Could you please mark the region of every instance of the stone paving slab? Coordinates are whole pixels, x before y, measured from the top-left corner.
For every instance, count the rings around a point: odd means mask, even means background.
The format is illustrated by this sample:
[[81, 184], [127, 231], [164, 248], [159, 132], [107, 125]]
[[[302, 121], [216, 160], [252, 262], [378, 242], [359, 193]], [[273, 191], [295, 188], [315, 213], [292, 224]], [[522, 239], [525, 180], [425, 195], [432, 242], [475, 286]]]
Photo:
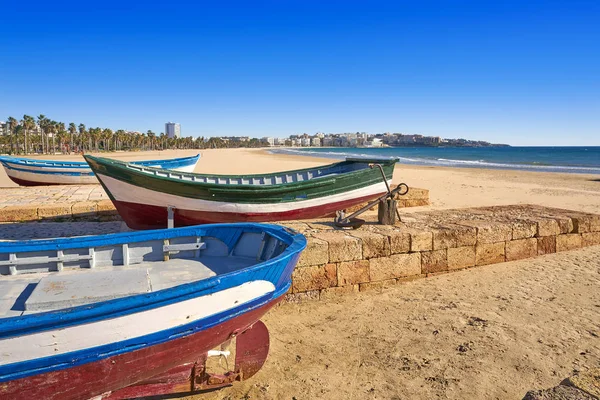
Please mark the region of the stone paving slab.
[[[40, 220], [67, 219], [73, 218], [80, 219], [96, 219], [100, 217], [109, 217], [117, 215], [116, 210], [103, 188], [99, 185], [57, 185], [53, 186], [21, 187], [15, 188], [0, 188], [0, 222], [22, 222]], [[420, 188], [411, 188], [407, 194], [397, 198], [398, 207], [412, 207], [429, 205], [429, 190]], [[360, 208], [364, 205], [359, 205], [349, 209], [348, 213]]]

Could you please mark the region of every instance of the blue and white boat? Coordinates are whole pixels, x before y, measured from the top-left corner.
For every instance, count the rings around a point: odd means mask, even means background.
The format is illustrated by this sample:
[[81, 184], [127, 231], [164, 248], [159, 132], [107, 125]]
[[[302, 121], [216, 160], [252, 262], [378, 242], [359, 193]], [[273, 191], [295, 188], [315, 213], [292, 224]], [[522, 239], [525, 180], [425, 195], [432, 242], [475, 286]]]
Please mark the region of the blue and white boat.
[[[125, 398], [215, 388], [252, 376], [264, 363], [268, 350], [268, 332], [259, 319], [283, 297], [291, 286], [291, 274], [306, 243], [303, 235], [282, 226], [247, 223], [210, 225], [94, 236], [0, 243], [0, 398], [21, 399], [48, 399]], [[236, 337], [235, 366], [232, 371], [220, 375], [210, 374], [204, 366], [209, 355], [227, 356], [228, 352], [211, 350]]]
[[[0, 163], [4, 168], [7, 175], [12, 181], [22, 186], [61, 185], [97, 184], [98, 180], [87, 163], [88, 162], [43, 160], [6, 156], [0, 156]], [[147, 167], [153, 167], [189, 173], [194, 171], [200, 157], [200, 153], [194, 156], [179, 158], [159, 160], [131, 161], [131, 164]]]

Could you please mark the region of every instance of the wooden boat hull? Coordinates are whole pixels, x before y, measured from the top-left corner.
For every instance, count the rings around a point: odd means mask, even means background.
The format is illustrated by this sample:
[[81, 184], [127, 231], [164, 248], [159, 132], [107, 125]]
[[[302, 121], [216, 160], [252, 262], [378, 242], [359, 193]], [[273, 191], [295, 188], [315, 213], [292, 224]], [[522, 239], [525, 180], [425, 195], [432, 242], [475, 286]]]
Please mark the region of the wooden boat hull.
[[[208, 329], [164, 343], [106, 358], [102, 360], [65, 369], [40, 374], [0, 384], [0, 397], [18, 400], [27, 400], [35, 398], [52, 400], [87, 399], [121, 389], [161, 374], [177, 366], [199, 360], [211, 349], [230, 339], [232, 334], [242, 332], [259, 320], [268, 311], [284, 297], [282, 295], [256, 308]], [[170, 388], [174, 392], [192, 391], [192, 385]], [[139, 392], [139, 397], [145, 394]]]
[[148, 389], [145, 383], [206, 356], [207, 351], [248, 329], [288, 292], [291, 286], [291, 276], [301, 252], [306, 246], [306, 239], [300, 234], [282, 226], [251, 224], [220, 225], [133, 232], [106, 235], [17, 242], [0, 242], [0, 271], [4, 296], [0, 301], [0, 309], [6, 313], [0, 319], [0, 398], [23, 399], [76, 399], [89, 398], [128, 388], [127, 392]]
[[[4, 168], [7, 175], [12, 181], [21, 186], [71, 185], [75, 185], [98, 184], [98, 180], [86, 162], [66, 162], [43, 160], [30, 159], [7, 157], [0, 157], [0, 163]], [[193, 172], [201, 155], [195, 155], [197, 156], [172, 159], [160, 160], [152, 160], [132, 162], [132, 164], [165, 168], [181, 172]]]
[[[323, 174], [323, 178], [281, 184], [277, 182], [296, 174], [307, 175], [314, 172], [308, 170], [290, 171], [269, 174], [265, 177], [249, 176], [209, 176], [197, 174], [177, 174], [150, 168], [143, 169], [94, 157], [86, 157], [121, 216], [130, 228], [137, 229], [163, 228], [167, 226], [168, 207], [174, 208], [174, 225], [181, 226], [210, 223], [235, 222], [264, 222], [316, 218], [331, 215], [337, 211], [357, 205], [378, 197], [388, 190], [379, 170], [368, 168], [369, 160], [349, 161], [313, 169], [316, 174], [328, 169], [339, 169], [340, 173]], [[391, 183], [395, 160], [386, 160], [383, 166], [387, 182]], [[276, 184], [246, 184], [254, 180], [276, 182]], [[342, 168], [348, 165], [356, 170], [344, 174]], [[221, 184], [220, 181], [235, 182], [235, 184]], [[201, 178], [206, 182], [196, 182]]]

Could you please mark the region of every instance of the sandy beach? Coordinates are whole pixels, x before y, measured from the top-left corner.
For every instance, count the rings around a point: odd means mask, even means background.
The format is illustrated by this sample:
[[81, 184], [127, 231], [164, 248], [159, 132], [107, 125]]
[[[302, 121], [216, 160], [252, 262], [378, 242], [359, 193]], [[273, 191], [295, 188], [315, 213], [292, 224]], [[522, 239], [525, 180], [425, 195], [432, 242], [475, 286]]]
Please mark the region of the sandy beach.
[[[575, 372], [600, 366], [600, 247], [595, 247], [478, 268], [406, 283], [381, 290], [350, 294], [337, 299], [281, 305], [267, 315], [265, 321], [271, 332], [271, 353], [264, 368], [251, 380], [220, 391], [193, 397], [203, 399], [521, 399], [528, 390], [552, 387]], [[431, 206], [403, 209], [402, 214], [420, 210], [531, 203], [600, 214], [600, 175], [428, 167], [397, 165], [394, 181], [430, 190]], [[261, 149], [204, 149], [196, 172], [229, 174], [254, 173], [310, 167], [334, 162], [330, 159], [268, 153]], [[196, 150], [109, 154], [120, 159], [168, 158], [196, 154]], [[2, 171], [0, 175], [0, 187], [15, 187]], [[45, 158], [76, 160], [81, 156], [57, 156]]]
[[[394, 183], [404, 182], [411, 186], [430, 190], [431, 206], [427, 209], [436, 209], [529, 203], [596, 213], [600, 213], [600, 175], [499, 170], [486, 169], [433, 167], [406, 165], [398, 164], [394, 176]], [[195, 172], [222, 174], [258, 173], [311, 167], [336, 162], [332, 159], [293, 155], [271, 154], [265, 149], [210, 149], [208, 150], [192, 150], [141, 152], [125, 152], [109, 153], [110, 157], [126, 160], [159, 159], [189, 156], [200, 152], [202, 156]], [[55, 155], [32, 157], [50, 159], [84, 161], [80, 155]], [[2, 169], [0, 173], [0, 187], [17, 187], [8, 178]], [[410, 212], [422, 209], [418, 207], [405, 210]], [[108, 156], [105, 152], [98, 156]]]

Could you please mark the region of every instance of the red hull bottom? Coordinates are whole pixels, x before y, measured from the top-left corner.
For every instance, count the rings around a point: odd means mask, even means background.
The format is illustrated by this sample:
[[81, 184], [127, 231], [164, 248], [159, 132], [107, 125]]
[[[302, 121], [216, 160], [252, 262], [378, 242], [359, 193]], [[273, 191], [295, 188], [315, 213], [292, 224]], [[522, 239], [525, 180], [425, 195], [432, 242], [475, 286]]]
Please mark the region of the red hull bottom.
[[203, 358], [207, 351], [227, 341], [233, 333], [243, 331], [256, 322], [283, 297], [279, 297], [267, 304], [216, 326], [188, 336], [160, 344], [114, 356], [95, 362], [6, 382], [0, 384], [0, 397], [13, 400], [24, 399], [49, 399], [53, 400], [86, 399], [133, 385], [160, 375], [182, 365], [192, 363]]
[[[250, 213], [227, 213], [178, 209], [174, 209], [174, 218], [175, 226], [184, 226], [213, 223], [250, 222], [267, 222], [318, 218], [331, 215], [338, 211], [363, 203], [381, 196], [384, 192], [348, 200], [295, 210], [280, 212]], [[118, 201], [112, 200], [119, 213], [128, 226], [133, 229], [158, 229], [167, 227], [167, 208], [142, 204]], [[269, 209], [267, 204], [264, 209]]]
[[15, 183], [21, 186], [49, 186], [60, 185], [62, 184], [54, 183], [36, 182], [34, 181], [24, 180], [17, 178], [16, 178], [9, 176], [10, 179]]

